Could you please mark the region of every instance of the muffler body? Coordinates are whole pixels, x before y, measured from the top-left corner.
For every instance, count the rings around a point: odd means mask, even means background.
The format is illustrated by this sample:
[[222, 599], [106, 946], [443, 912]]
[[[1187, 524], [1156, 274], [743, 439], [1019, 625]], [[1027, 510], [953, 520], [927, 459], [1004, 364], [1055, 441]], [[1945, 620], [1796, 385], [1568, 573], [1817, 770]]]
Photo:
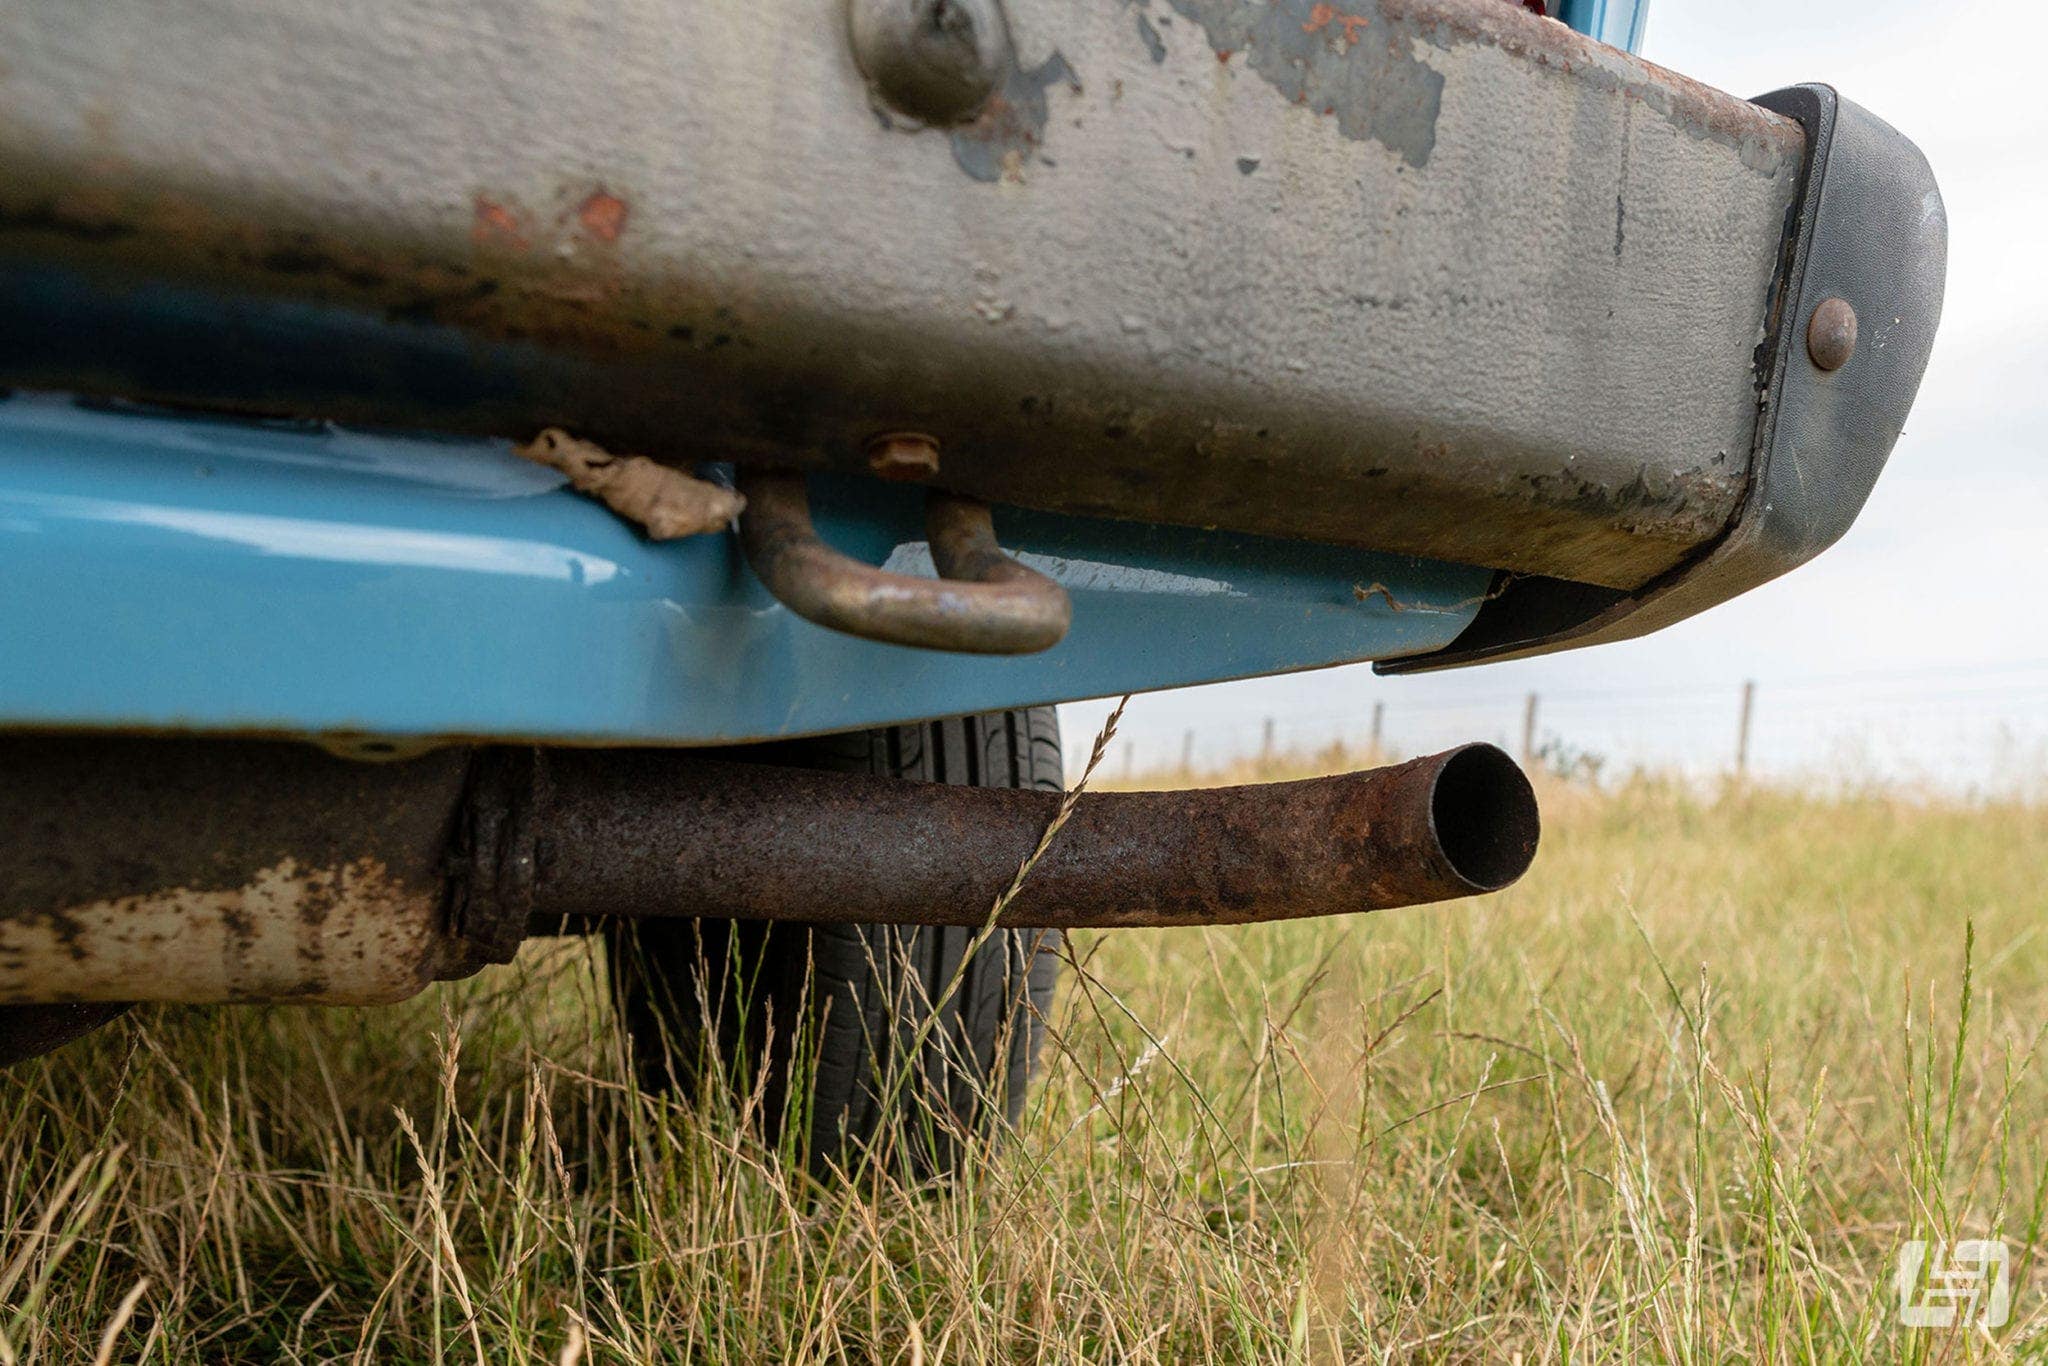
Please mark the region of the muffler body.
[[34, 737], [8, 739], [0, 748], [0, 1004], [104, 1001], [384, 1003], [406, 999], [437, 978], [469, 970], [445, 931], [443, 863], [451, 814], [462, 794], [468, 756], [460, 751], [434, 753], [405, 763], [353, 764], [303, 744], [220, 740]]

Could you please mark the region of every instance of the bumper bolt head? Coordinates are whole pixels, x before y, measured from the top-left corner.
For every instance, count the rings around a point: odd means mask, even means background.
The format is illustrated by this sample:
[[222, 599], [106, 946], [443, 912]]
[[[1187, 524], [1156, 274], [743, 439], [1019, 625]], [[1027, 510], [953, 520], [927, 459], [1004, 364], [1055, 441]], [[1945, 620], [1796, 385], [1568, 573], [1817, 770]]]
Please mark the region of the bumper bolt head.
[[1852, 357], [1857, 341], [1857, 317], [1851, 305], [1841, 297], [1829, 297], [1816, 306], [1810, 318], [1807, 330], [1807, 346], [1812, 363], [1822, 371], [1836, 371]]
[[848, 19], [854, 56], [876, 97], [894, 111], [929, 126], [948, 127], [972, 122], [989, 102], [1012, 59], [1010, 34], [1000, 0], [849, 0]]

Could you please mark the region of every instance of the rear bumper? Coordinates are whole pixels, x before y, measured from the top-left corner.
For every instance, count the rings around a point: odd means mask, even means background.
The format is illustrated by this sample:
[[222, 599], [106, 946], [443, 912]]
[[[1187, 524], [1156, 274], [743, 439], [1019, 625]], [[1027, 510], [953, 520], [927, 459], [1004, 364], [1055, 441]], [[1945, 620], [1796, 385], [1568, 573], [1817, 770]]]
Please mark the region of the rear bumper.
[[[0, 14], [10, 71], [0, 138], [0, 271], [13, 319], [0, 333], [0, 383], [469, 434], [525, 437], [546, 424], [681, 464], [713, 459], [857, 473], [877, 432], [927, 432], [944, 452], [936, 483], [1034, 511], [1002, 528], [1085, 528], [1090, 556], [1147, 573], [1239, 538], [1248, 574], [1290, 557], [1260, 536], [1323, 544], [1287, 591], [1348, 612], [1373, 584], [1444, 614], [1426, 630], [1356, 631], [1234, 652], [1190, 641], [1170, 667], [1137, 667], [1107, 638], [1058, 679], [976, 673], [899, 705], [825, 708], [798, 725], [750, 707], [680, 726], [674, 698], [640, 721], [493, 718], [484, 733], [724, 739], [1375, 657], [1431, 668], [1640, 633], [1726, 598], [1818, 552], [1855, 516], [1911, 402], [1939, 314], [1944, 224], [1926, 165], [1901, 137], [1823, 89], [1753, 103], [1710, 90], [1496, 0], [1171, 0], [1154, 11], [1079, 3], [967, 6], [999, 22], [994, 96], [958, 127], [922, 128], [871, 90], [838, 12], [787, 3], [690, 9], [633, 0], [592, 11], [558, 0], [519, 9], [382, 0], [341, 10], [309, 0], [117, 0], [87, 8], [35, 0]], [[1817, 299], [1847, 296], [1867, 322], [1852, 364], [1822, 375], [1797, 340]], [[731, 575], [727, 546], [676, 550]], [[338, 703], [315, 728], [373, 727]], [[867, 521], [878, 553], [909, 540]], [[471, 727], [452, 712], [401, 731]], [[223, 711], [263, 728], [261, 705]]]

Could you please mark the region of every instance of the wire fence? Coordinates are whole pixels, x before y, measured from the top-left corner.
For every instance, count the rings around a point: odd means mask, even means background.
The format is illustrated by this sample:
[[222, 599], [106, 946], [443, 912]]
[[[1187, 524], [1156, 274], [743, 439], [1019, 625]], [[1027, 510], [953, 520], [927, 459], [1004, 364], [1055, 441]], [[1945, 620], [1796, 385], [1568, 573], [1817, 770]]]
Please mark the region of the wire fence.
[[[1240, 685], [1207, 689], [1198, 713], [1182, 704], [1148, 717], [1145, 697], [1134, 699], [1105, 765], [1110, 777], [1212, 771], [1256, 759], [1309, 761], [1333, 749], [1345, 756], [1414, 756], [1473, 740], [1492, 741], [1532, 766], [1587, 781], [1614, 782], [1639, 772], [1673, 773], [1699, 779], [1738, 775], [1815, 787], [1913, 789], [1967, 797], [2041, 799], [2048, 796], [2048, 660], [1993, 666], [1932, 666], [1772, 680], [1730, 679], [1676, 686], [1432, 692], [1425, 681], [1364, 679], [1356, 704], [1306, 713], [1261, 708], [1256, 690]], [[1074, 749], [1086, 751], [1078, 732], [1096, 725], [1101, 707], [1073, 708]]]

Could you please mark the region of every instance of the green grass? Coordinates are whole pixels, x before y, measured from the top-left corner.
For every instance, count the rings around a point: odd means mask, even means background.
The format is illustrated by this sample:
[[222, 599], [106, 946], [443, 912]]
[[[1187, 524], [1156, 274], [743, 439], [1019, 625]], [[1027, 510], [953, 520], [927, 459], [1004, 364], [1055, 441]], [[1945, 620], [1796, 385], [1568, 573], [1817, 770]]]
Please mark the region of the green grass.
[[[2048, 1011], [2048, 814], [2038, 809], [1691, 790], [1645, 781], [1611, 793], [1550, 789], [1544, 852], [1523, 884], [1488, 900], [1349, 919], [1211, 930], [1077, 934], [1021, 1133], [947, 1188], [814, 1185], [794, 1157], [751, 1138], [746, 1096], [685, 1108], [630, 1087], [594, 945], [537, 944], [515, 966], [384, 1011], [156, 1009], [0, 1081], [0, 1363], [151, 1361], [1544, 1361], [2015, 1360], [2048, 1351], [2048, 1294], [2034, 1269], [2048, 1197], [2048, 1063], [2036, 1055]], [[1996, 1236], [2014, 1249], [2013, 1322], [1995, 1334], [1901, 1330], [1890, 1280], [1902, 1238]]]

